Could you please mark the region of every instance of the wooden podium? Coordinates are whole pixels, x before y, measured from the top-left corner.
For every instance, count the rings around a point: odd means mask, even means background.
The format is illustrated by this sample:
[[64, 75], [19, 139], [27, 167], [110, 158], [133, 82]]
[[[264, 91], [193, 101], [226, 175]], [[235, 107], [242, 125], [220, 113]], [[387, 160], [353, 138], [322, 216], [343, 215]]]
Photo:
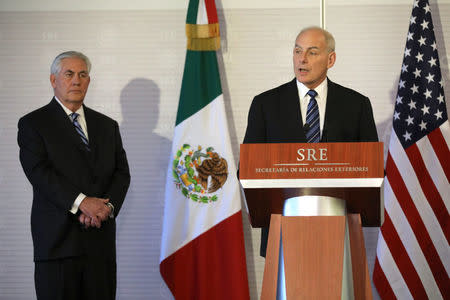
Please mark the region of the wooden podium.
[[[365, 143], [265, 144], [242, 144], [240, 150], [240, 181], [244, 189], [250, 220], [253, 227], [266, 227], [270, 224], [270, 228], [261, 299], [276, 299], [279, 279], [279, 261], [280, 255], [284, 260], [286, 299], [341, 299], [342, 293], [343, 267], [345, 235], [349, 236], [349, 247], [351, 254], [351, 268], [354, 299], [372, 299], [370, 283], [366, 258], [362, 226], [380, 226], [382, 211], [380, 196], [384, 173], [383, 164], [383, 144], [379, 142]], [[348, 214], [341, 216], [281, 216], [286, 198], [310, 195], [343, 199]]]

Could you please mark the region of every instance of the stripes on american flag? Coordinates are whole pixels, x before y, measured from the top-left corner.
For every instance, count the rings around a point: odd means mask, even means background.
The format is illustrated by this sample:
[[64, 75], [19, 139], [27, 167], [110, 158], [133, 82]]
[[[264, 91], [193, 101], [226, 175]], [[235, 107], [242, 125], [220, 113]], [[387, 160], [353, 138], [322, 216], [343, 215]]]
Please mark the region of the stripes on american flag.
[[442, 79], [430, 8], [428, 0], [414, 1], [399, 82], [386, 167], [384, 198], [385, 202], [385, 220], [380, 230], [373, 279], [375, 285], [382, 299], [450, 299], [450, 249], [449, 245], [450, 229], [449, 215], [450, 197], [450, 150], [450, 129], [447, 113]]

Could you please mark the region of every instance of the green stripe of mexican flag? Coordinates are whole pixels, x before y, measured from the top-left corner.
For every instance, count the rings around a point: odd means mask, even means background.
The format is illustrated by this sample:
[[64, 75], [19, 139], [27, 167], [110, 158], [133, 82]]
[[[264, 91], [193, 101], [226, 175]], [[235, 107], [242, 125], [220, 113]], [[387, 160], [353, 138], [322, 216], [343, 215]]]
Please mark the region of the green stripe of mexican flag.
[[[246, 267], [240, 196], [230, 141], [217, 61], [215, 49], [219, 43], [217, 16], [213, 0], [192, 0], [189, 6], [186, 30], [188, 36], [187, 51], [172, 148], [167, 174], [163, 230], [161, 243], [160, 272], [165, 282], [176, 299], [249, 299], [248, 281]], [[188, 22], [195, 17], [196, 22]]]
[[190, 1], [189, 4], [187, 12], [186, 23], [189, 24], [197, 24], [197, 17], [199, 5], [199, 0], [194, 0], [196, 1]]
[[176, 121], [176, 126], [207, 105], [217, 97], [222, 94], [217, 60], [215, 51], [197, 51], [187, 50], [185, 65]]

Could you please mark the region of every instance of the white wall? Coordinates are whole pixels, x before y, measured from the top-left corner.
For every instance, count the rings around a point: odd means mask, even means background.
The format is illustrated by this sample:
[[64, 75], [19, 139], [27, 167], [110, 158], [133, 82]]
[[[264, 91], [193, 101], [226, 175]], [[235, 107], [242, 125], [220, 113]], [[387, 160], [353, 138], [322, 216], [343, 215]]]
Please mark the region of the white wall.
[[[42, 0], [38, 1], [22, 0], [2, 0], [0, 3], [0, 11], [68, 11], [91, 10], [153, 10], [183, 10], [187, 8], [188, 0], [184, 1], [174, 0], [159, 1], [155, 0], [130, 0], [126, 1], [118, 0], [80, 0], [75, 3], [70, 0], [62, 0], [58, 1], [52, 0]], [[227, 10], [232, 9], [254, 9], [293, 8], [316, 7], [320, 5], [321, 0], [306, 0], [302, 1], [294, 0], [280, 0], [276, 1], [270, 0], [250, 0], [246, 1], [236, 0], [219, 1], [215, 2], [218, 8]], [[360, 0], [357, 2], [354, 0], [323, 0], [328, 5], [353, 5], [357, 3], [364, 6], [373, 4], [374, 0]], [[377, 5], [409, 5], [413, 2], [409, 0], [377, 0]], [[449, 3], [449, 0], [441, 0], [440, 3]]]
[[[118, 221], [118, 299], [171, 299], [170, 294], [159, 276], [159, 254], [164, 195], [164, 181], [175, 118], [185, 54], [185, 22], [187, 1], [86, 1], [59, 1], [1, 0], [0, 5], [0, 270], [0, 299], [34, 299], [32, 248], [29, 220], [31, 204], [31, 187], [20, 168], [16, 138], [18, 117], [48, 102], [52, 95], [48, 80], [50, 63], [56, 54], [69, 49], [80, 50], [89, 56], [93, 64], [91, 84], [85, 104], [118, 120], [128, 155], [132, 174], [132, 184]], [[296, 34], [303, 26], [319, 24], [319, 1], [234, 1], [218, 2], [223, 48], [218, 54], [234, 153], [238, 159], [238, 146], [244, 137], [248, 110], [253, 96], [293, 78], [291, 53]], [[412, 5], [412, 1], [357, 1], [329, 0], [327, 4], [327, 28], [336, 36], [338, 62], [329, 74], [331, 79], [360, 91], [371, 98], [380, 139], [387, 142], [390, 133], [393, 106]], [[449, 88], [450, 0], [431, 2], [443, 76]], [[252, 299], [257, 299], [260, 292], [264, 260], [259, 257], [259, 230], [252, 229], [244, 216], [248, 271]], [[377, 227], [364, 230], [370, 270], [373, 266], [377, 237]], [[450, 94], [446, 88], [447, 106]]]

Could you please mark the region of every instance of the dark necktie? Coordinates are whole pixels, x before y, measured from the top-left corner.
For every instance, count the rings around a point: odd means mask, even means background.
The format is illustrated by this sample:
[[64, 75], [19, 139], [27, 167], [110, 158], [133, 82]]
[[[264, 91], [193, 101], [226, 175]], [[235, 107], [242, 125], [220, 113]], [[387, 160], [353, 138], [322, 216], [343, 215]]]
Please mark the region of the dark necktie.
[[89, 142], [80, 125], [77, 119], [79, 115], [78, 113], [73, 113], [69, 115], [77, 132], [85, 146], [88, 151], [90, 151]]
[[308, 143], [316, 143], [320, 141], [320, 119], [318, 106], [317, 102], [315, 98], [317, 96], [317, 92], [313, 90], [309, 90], [307, 94], [311, 97], [307, 109], [306, 120], [306, 124], [308, 124], [309, 129], [306, 133], [306, 138]]

